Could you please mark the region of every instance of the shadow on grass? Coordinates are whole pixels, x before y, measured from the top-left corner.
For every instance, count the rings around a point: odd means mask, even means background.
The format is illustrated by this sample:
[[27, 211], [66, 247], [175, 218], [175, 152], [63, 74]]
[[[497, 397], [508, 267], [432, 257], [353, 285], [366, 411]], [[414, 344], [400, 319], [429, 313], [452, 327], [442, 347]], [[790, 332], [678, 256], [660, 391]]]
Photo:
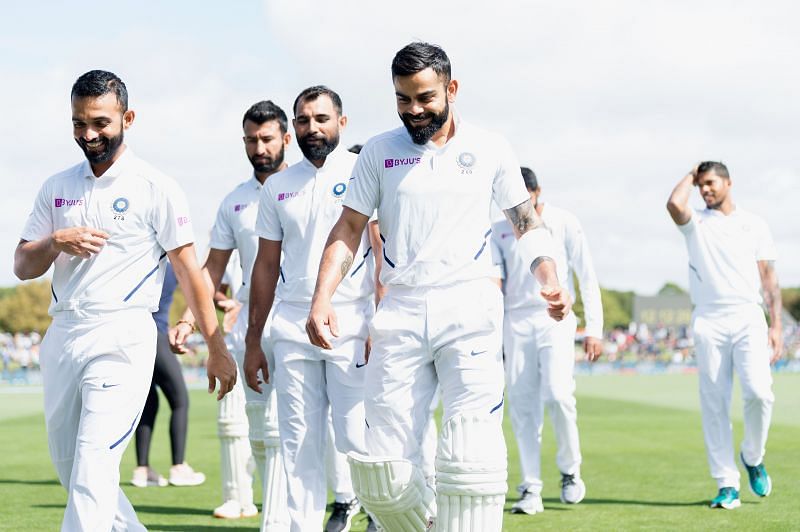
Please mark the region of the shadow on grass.
[[[586, 498], [579, 504], [584, 505], [630, 505], [643, 506], [666, 507], [679, 507], [706, 506], [710, 503], [708, 501], [682, 502], [658, 501], [636, 500], [612, 499]], [[563, 507], [568, 506], [561, 502], [559, 498], [544, 498], [543, 502], [549, 504], [557, 504]]]
[[38, 480], [32, 480], [10, 479], [0, 479], [0, 484], [14, 484], [37, 485], [56, 485], [60, 486], [60, 482], [56, 479]]

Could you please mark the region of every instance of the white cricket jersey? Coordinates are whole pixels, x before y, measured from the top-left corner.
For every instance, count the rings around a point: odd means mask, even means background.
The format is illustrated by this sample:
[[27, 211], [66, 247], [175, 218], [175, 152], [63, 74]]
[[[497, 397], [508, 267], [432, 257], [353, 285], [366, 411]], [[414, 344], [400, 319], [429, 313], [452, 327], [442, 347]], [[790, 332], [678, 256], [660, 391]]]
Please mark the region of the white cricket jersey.
[[414, 144], [404, 126], [369, 139], [360, 153], [345, 202], [346, 206], [368, 216], [376, 209], [382, 239], [384, 244], [381, 280], [383, 284], [416, 287], [441, 286], [463, 281], [496, 276], [491, 257], [489, 239], [491, 232], [491, 203], [493, 199], [503, 211], [529, 199], [517, 160], [507, 142], [501, 137], [457, 119], [455, 135], [441, 148], [430, 142], [424, 145]]
[[48, 237], [56, 230], [79, 226], [86, 226], [103, 230], [111, 235], [101, 252], [87, 259], [61, 253], [55, 258], [50, 314], [66, 311], [104, 312], [141, 307], [153, 313], [158, 307], [164, 273], [166, 252], [192, 242], [194, 238], [188, 205], [184, 194], [176, 182], [135, 156], [127, 147], [118, 160], [99, 179], [94, 176], [87, 160], [51, 177], [42, 185], [21, 237], [25, 241], [36, 241]]
[[[343, 202], [357, 156], [340, 146], [327, 156], [323, 166], [318, 169], [306, 158], [269, 178], [263, 188], [259, 204], [256, 232], [260, 238], [282, 242], [283, 262], [275, 296], [285, 302], [310, 303], [314, 291], [322, 255], [330, 232], [341, 215]], [[354, 301], [371, 295], [374, 291], [374, 262], [366, 230], [351, 268], [332, 298], [333, 303]]]
[[242, 274], [241, 283], [234, 298], [243, 303], [249, 301], [249, 288], [252, 272], [258, 249], [258, 236], [255, 229], [262, 186], [256, 177], [252, 177], [240, 184], [224, 198], [218, 209], [209, 244], [210, 248], [222, 250], [238, 250]]
[[[599, 284], [595, 273], [587, 240], [578, 219], [569, 212], [548, 203], [544, 205], [540, 216], [545, 228], [553, 238], [557, 256], [552, 258], [556, 261], [558, 279], [563, 287], [567, 288], [574, 300], [576, 295], [573, 279], [573, 272], [577, 275], [583, 302], [586, 322], [585, 329], [588, 336], [602, 339], [603, 329], [603, 312]], [[545, 310], [548, 302], [540, 295], [541, 286], [530, 271], [530, 265], [525, 265], [517, 252], [517, 242], [510, 222], [504, 220], [494, 225], [492, 236], [493, 255], [497, 264], [501, 266], [504, 275], [505, 309], [510, 310], [529, 307]]]
[[689, 283], [692, 302], [695, 306], [722, 305], [753, 303], [760, 304], [762, 300], [760, 289], [761, 284], [757, 261], [775, 261], [778, 255], [769, 228], [760, 217], [736, 207], [728, 216], [715, 209], [694, 210], [687, 224], [677, 226], [684, 236], [689, 256]]

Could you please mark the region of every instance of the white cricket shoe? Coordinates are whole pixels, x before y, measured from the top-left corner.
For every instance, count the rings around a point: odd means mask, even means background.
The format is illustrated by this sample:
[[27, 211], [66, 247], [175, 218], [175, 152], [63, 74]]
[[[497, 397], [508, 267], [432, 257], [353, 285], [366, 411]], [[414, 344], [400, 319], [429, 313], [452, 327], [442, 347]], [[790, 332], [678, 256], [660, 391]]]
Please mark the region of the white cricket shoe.
[[203, 473], [194, 471], [188, 464], [183, 463], [181, 464], [173, 465], [170, 470], [169, 483], [174, 486], [196, 486], [204, 483], [206, 478]]
[[541, 495], [526, 490], [522, 494], [521, 499], [514, 503], [511, 509], [511, 513], [518, 514], [525, 513], [523, 514], [533, 515], [544, 511]]
[[131, 483], [133, 486], [142, 488], [147, 487], [163, 487], [168, 485], [168, 480], [148, 466], [140, 466], [135, 468], [132, 476]]
[[235, 519], [253, 517], [258, 515], [258, 509], [254, 504], [250, 503], [243, 506], [236, 500], [231, 499], [226, 501], [220, 506], [213, 511], [213, 516], [217, 518], [228, 519]]
[[569, 475], [562, 473], [561, 486], [561, 494], [560, 498], [562, 503], [569, 504], [577, 504], [584, 499], [586, 492], [585, 484], [579, 476], [575, 474]]

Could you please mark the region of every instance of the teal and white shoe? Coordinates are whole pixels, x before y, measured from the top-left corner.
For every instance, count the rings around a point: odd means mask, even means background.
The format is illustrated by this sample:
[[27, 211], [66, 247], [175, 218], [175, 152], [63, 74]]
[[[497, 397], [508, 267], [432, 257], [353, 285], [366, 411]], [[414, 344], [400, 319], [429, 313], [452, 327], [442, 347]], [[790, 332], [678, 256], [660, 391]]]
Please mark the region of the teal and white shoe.
[[756, 466], [751, 466], [746, 463], [742, 454], [740, 454], [741, 461], [747, 471], [749, 479], [749, 485], [752, 493], [760, 497], [767, 497], [771, 492], [772, 486], [771, 479], [768, 474], [762, 460], [762, 463]]
[[730, 510], [740, 507], [741, 503], [739, 497], [739, 491], [731, 487], [721, 487], [717, 496], [711, 501], [710, 508], [722, 508]]

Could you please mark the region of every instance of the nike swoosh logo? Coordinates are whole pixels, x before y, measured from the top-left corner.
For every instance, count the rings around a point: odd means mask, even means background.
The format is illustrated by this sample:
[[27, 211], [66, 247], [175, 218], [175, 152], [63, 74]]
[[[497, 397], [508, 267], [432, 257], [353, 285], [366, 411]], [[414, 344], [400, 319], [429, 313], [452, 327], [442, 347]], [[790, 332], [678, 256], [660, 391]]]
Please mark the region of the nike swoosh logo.
[[102, 386], [102, 388], [109, 388], [119, 386], [119, 384], [109, 384], [103, 383]]
[[472, 356], [476, 356], [488, 352], [485, 350], [481, 351], [477, 351], [477, 352], [473, 350], [470, 354]]
[[353, 177], [349, 178], [349, 180], [355, 180], [356, 178], [357, 177]]
[[367, 364], [366, 362], [362, 364], [356, 363], [356, 368], [360, 368], [365, 366]]

